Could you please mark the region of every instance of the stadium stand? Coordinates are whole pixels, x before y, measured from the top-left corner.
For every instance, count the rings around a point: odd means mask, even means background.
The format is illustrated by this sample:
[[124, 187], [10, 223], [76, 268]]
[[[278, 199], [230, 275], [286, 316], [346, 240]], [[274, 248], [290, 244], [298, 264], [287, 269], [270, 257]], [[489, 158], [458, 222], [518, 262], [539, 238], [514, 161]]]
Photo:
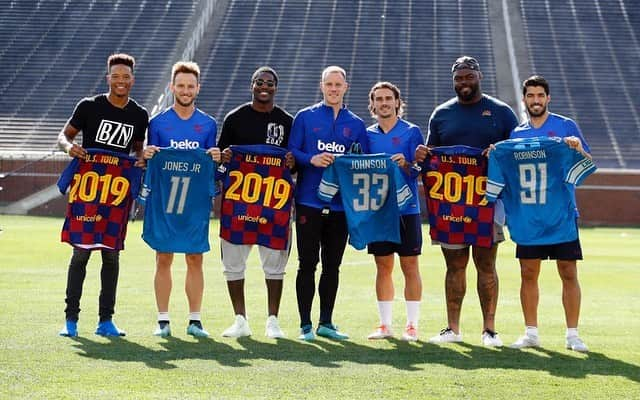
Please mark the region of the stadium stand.
[[50, 150], [54, 148], [55, 138], [73, 109], [76, 102], [83, 97], [105, 91], [105, 61], [109, 54], [122, 51], [134, 55], [137, 61], [136, 82], [131, 95], [145, 105], [153, 104], [158, 95], [157, 87], [164, 86], [168, 70], [181, 49], [179, 39], [188, 31], [198, 0], [176, 0], [160, 3], [149, 1], [124, 1], [108, 2], [93, 0], [75, 0], [71, 1], [12, 1], [2, 8], [0, 20], [0, 73], [4, 78], [0, 84], [0, 150]]
[[599, 167], [620, 168], [640, 168], [640, 100], [637, 95], [640, 90], [640, 81], [634, 78], [640, 73], [640, 47], [638, 39], [640, 32], [640, 1], [587, 0], [562, 2], [531, 0], [521, 0], [521, 10], [530, 64], [533, 73], [541, 74], [549, 80], [552, 90], [552, 111], [570, 116], [577, 120], [589, 142], [595, 159]]

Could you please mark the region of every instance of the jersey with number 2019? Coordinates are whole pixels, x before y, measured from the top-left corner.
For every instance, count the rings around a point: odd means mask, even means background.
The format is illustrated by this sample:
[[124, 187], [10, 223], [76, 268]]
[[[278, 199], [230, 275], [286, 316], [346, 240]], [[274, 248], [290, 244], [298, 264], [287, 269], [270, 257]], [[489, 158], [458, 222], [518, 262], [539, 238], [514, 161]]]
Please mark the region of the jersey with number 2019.
[[172, 148], [162, 148], [149, 160], [140, 199], [145, 205], [143, 232], [142, 237], [147, 244], [156, 251], [176, 253], [199, 254], [210, 250], [209, 239], [209, 223], [215, 187], [214, 182], [215, 164], [210, 156], [202, 149], [185, 150]]
[[490, 201], [494, 201], [500, 196], [504, 203], [507, 223], [512, 240], [519, 245], [549, 245], [575, 241], [578, 236], [576, 220], [576, 205], [573, 194], [574, 186], [579, 184], [597, 169], [591, 160], [568, 146], [558, 137], [538, 137], [523, 139], [513, 139], [497, 142], [495, 150], [490, 152], [487, 197]]
[[405, 211], [409, 205], [413, 195], [396, 163], [392, 161], [389, 154], [348, 154], [335, 157], [335, 162], [325, 169], [318, 191], [318, 197], [328, 203], [339, 191], [341, 196], [349, 232], [349, 243], [357, 250], [364, 249], [368, 243], [385, 241], [400, 243], [400, 233], [399, 222], [401, 211]]
[[291, 206], [293, 195], [293, 183], [289, 169], [285, 164], [286, 149], [270, 145], [230, 145], [233, 155], [231, 161], [224, 168], [222, 208], [220, 226], [220, 237], [234, 244], [256, 244], [278, 250], [283, 250], [288, 248], [290, 226]]
[[431, 238], [441, 243], [476, 245], [480, 247], [492, 247], [493, 240], [494, 206], [484, 198], [486, 189], [487, 159], [482, 154], [482, 149], [461, 145], [436, 147], [431, 150], [431, 156], [426, 159], [422, 166], [424, 186], [429, 214], [430, 230]]
[[69, 186], [68, 204], [60, 240], [76, 247], [93, 250], [102, 248], [116, 250], [123, 250], [129, 213], [132, 202], [139, 190], [142, 171], [139, 167], [135, 167], [135, 159], [121, 153], [98, 149], [87, 149], [88, 154], [84, 159], [74, 158], [63, 172], [57, 183], [59, 190], [64, 194]]

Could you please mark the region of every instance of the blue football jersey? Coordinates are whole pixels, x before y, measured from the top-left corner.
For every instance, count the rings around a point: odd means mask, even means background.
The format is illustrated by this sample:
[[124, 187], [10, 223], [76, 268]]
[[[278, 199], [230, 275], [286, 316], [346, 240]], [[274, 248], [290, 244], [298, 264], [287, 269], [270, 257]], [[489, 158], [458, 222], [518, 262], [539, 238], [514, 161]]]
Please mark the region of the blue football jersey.
[[214, 178], [215, 164], [209, 155], [203, 149], [185, 150], [164, 147], [149, 160], [140, 199], [145, 203], [144, 223], [142, 238], [152, 248], [161, 252], [202, 253], [210, 250], [209, 239], [209, 223], [214, 193]]
[[368, 243], [386, 241], [400, 243], [400, 234], [399, 219], [401, 214], [408, 206], [413, 196], [398, 166], [390, 158], [389, 154], [348, 154], [336, 157], [335, 162], [325, 169], [318, 191], [319, 198], [328, 203], [339, 191], [346, 216], [349, 234], [349, 243], [358, 250], [364, 249]]
[[511, 139], [497, 143], [495, 149], [490, 153], [487, 189], [487, 199], [494, 202], [498, 196], [503, 199], [506, 215], [506, 221], [512, 240], [521, 245], [546, 245], [562, 243], [576, 240], [578, 236], [576, 220], [576, 205], [573, 194], [574, 187], [597, 169], [592, 161], [562, 142], [561, 137], [539, 138]]

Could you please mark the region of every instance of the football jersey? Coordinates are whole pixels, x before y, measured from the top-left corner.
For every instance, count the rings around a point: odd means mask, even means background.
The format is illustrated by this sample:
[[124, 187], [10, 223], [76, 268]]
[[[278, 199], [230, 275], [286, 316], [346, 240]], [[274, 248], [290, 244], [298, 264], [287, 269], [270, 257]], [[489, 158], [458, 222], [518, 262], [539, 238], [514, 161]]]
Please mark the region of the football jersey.
[[503, 199], [506, 215], [506, 221], [512, 240], [521, 245], [546, 245], [562, 243], [576, 240], [578, 236], [576, 220], [576, 205], [573, 194], [574, 187], [597, 169], [592, 161], [568, 146], [559, 137], [512, 139], [497, 143], [495, 149], [490, 153], [487, 198], [494, 202], [498, 196]]
[[462, 244], [475, 245], [481, 247], [492, 247], [493, 240], [494, 206], [485, 199], [487, 167], [487, 158], [481, 155], [482, 150], [474, 147], [458, 145], [431, 148], [431, 155], [422, 164], [423, 179], [430, 226], [430, 237], [438, 242], [450, 244]]
[[64, 194], [69, 189], [67, 209], [60, 240], [76, 247], [93, 250], [102, 248], [116, 250], [123, 250], [129, 213], [133, 199], [138, 195], [142, 173], [142, 169], [134, 166], [136, 160], [121, 153], [98, 149], [87, 149], [88, 154], [84, 159], [74, 158], [64, 170], [57, 183], [59, 190]]
[[185, 120], [179, 117], [172, 106], [161, 113], [152, 118], [149, 124], [149, 133], [148, 144], [160, 147], [169, 147], [181, 149], [193, 149], [200, 148], [206, 150], [215, 146], [215, 142], [217, 133], [217, 123], [215, 119], [200, 110], [196, 108], [190, 117]]
[[234, 244], [257, 244], [279, 250], [287, 249], [290, 229], [291, 206], [293, 195], [293, 183], [289, 169], [285, 164], [286, 149], [269, 145], [230, 145], [233, 155], [231, 161], [224, 167], [220, 229], [220, 237]]
[[346, 154], [335, 158], [334, 162], [324, 170], [318, 190], [318, 197], [325, 202], [329, 203], [339, 190], [347, 222], [349, 234], [349, 243], [357, 250], [364, 249], [368, 243], [385, 241], [400, 243], [400, 234], [399, 219], [401, 214], [408, 206], [413, 196], [397, 164], [392, 161], [389, 154]]
[[209, 155], [202, 149], [186, 150], [171, 148], [163, 148], [147, 161], [147, 170], [140, 199], [145, 205], [143, 232], [142, 237], [147, 244], [156, 251], [178, 253], [201, 253], [209, 251], [209, 223], [215, 186], [214, 178], [215, 164]]

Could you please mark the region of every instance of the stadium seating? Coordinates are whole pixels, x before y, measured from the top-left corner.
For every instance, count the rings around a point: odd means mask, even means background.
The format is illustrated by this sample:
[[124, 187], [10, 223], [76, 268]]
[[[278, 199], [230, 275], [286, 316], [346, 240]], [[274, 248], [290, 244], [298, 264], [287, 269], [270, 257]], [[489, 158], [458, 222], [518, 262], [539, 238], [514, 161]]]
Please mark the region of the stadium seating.
[[544, 76], [550, 81], [552, 101], [551, 110], [572, 117], [577, 120], [591, 147], [595, 160], [600, 167], [623, 168], [640, 168], [640, 81], [634, 78], [640, 73], [640, 2], [628, 0], [618, 1], [587, 0], [562, 2], [531, 0], [521, 0], [521, 9], [530, 63], [533, 72]]
[[54, 146], [55, 138], [80, 98], [106, 91], [105, 75], [106, 69], [105, 63], [109, 54], [120, 51], [127, 52], [135, 56], [137, 61], [136, 80], [131, 96], [147, 106], [155, 101], [158, 94], [156, 88], [165, 77], [178, 51], [178, 40], [187, 28], [198, 0], [176, 0], [160, 3], [149, 1], [127, 1], [107, 2], [95, 0], [42, 1], [13, 1], [2, 7], [0, 14], [0, 74], [4, 77], [0, 84], [0, 150], [51, 150]]

